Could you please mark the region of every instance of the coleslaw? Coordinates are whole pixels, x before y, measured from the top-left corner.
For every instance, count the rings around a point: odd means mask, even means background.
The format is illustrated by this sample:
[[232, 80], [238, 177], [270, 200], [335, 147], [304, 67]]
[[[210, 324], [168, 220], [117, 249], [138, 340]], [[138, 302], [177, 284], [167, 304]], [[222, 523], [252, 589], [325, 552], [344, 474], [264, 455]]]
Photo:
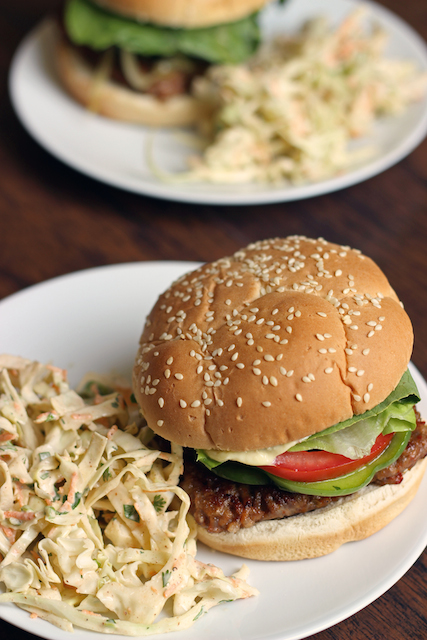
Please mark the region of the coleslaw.
[[182, 467], [182, 449], [172, 444], [169, 452], [152, 447], [152, 433], [141, 416], [138, 407], [125, 381], [89, 374], [75, 390], [70, 389], [64, 369], [4, 354], [0, 359], [0, 579], [7, 589], [0, 597], [0, 603], [11, 602], [66, 631], [72, 631], [75, 626], [103, 633], [143, 636], [187, 628], [212, 607], [220, 603], [256, 595], [258, 591], [246, 582], [248, 572], [245, 566], [228, 578], [217, 566], [196, 560], [195, 530], [188, 518], [189, 497], [178, 485]]
[[[190, 170], [176, 176], [177, 180], [240, 183], [252, 181], [303, 183], [309, 181], [319, 181], [341, 173], [373, 156], [377, 151], [367, 139], [379, 117], [398, 115], [411, 103], [424, 97], [427, 85], [427, 74], [419, 71], [413, 61], [393, 59], [386, 56], [387, 33], [375, 24], [369, 25], [368, 9], [362, 6], [353, 12], [335, 29], [322, 17], [307, 22], [298, 34], [290, 37], [280, 37], [265, 45], [246, 65], [214, 65], [194, 83], [194, 93], [205, 105], [208, 115], [200, 126], [205, 139], [204, 152], [189, 158]], [[355, 139], [364, 138], [363, 144], [354, 144]]]

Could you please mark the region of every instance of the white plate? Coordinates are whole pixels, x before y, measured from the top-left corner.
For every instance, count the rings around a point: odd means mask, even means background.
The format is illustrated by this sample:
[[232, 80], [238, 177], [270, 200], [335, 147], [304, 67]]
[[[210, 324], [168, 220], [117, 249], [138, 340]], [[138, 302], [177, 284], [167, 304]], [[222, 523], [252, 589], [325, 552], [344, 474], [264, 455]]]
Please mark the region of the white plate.
[[[298, 186], [274, 186], [262, 184], [234, 185], [214, 185], [210, 184], [182, 185], [163, 183], [153, 176], [145, 159], [149, 130], [143, 127], [112, 121], [95, 115], [82, 108], [66, 95], [56, 77], [53, 52], [54, 30], [52, 22], [45, 22], [29, 34], [18, 49], [11, 68], [10, 87], [12, 102], [21, 121], [36, 140], [54, 155], [74, 168], [100, 181], [138, 193], [179, 201], [229, 205], [255, 204], [302, 199], [337, 190], [365, 180], [383, 171], [402, 159], [420, 143], [427, 133], [427, 96], [423, 101], [413, 105], [400, 116], [382, 120], [375, 128], [370, 140], [378, 149], [378, 154], [356, 169], [325, 181]], [[262, 27], [267, 39], [278, 33], [296, 29], [309, 17], [321, 14], [329, 17], [333, 24], [339, 23], [359, 2], [355, 0], [289, 0], [284, 6], [270, 5], [262, 15]], [[385, 8], [368, 0], [367, 5], [373, 18], [384, 27], [391, 37], [386, 54], [392, 57], [415, 60], [421, 70], [427, 70], [427, 49], [423, 40], [403, 21]], [[189, 150], [172, 131], [160, 130], [155, 134], [155, 159], [161, 168], [172, 172], [184, 170]]]
[[[427, 500], [427, 476], [415, 499], [402, 514], [384, 529], [367, 540], [345, 545], [331, 555], [312, 560], [285, 563], [247, 562], [250, 568], [250, 582], [260, 590], [259, 597], [219, 606], [198, 621], [190, 630], [172, 635], [177, 640], [219, 640], [298, 640], [327, 628], [355, 613], [383, 594], [412, 566], [427, 544], [427, 521], [422, 506]], [[103, 267], [80, 272], [54, 279], [22, 291], [0, 302], [0, 353], [7, 352], [68, 368], [73, 385], [87, 371], [109, 372], [114, 371], [129, 375], [144, 319], [160, 292], [182, 273], [196, 267], [195, 263], [171, 262], [146, 262]], [[0, 605], [0, 616], [9, 622], [34, 634], [53, 640], [69, 640], [69, 635], [41, 620], [31, 620], [28, 614], [12, 605]], [[215, 563], [229, 573], [241, 566], [241, 559], [208, 550], [200, 545], [199, 557], [202, 561]], [[427, 415], [427, 386], [417, 370], [411, 369], [422, 395], [421, 412]], [[74, 637], [78, 640], [94, 640], [93, 632], [76, 630]]]

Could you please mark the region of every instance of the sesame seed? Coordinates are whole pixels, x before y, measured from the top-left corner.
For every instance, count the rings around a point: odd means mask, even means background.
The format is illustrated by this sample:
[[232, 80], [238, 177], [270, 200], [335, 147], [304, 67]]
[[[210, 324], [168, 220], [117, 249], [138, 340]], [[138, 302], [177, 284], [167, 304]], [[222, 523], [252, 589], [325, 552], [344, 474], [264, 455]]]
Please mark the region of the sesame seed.
[[179, 380], [183, 380], [184, 377], [183, 374], [179, 373], [175, 373], [177, 374], [174, 374], [174, 377]]
[[377, 331], [382, 330], [382, 325], [378, 324], [375, 326], [375, 330]]
[[353, 393], [354, 400], [358, 402], [361, 401], [361, 396], [354, 394]]
[[168, 379], [170, 377], [171, 373], [170, 369], [166, 369], [164, 372], [164, 377]]
[[267, 376], [264, 375], [262, 379], [262, 383], [265, 385], [268, 385], [269, 384], [269, 380]]
[[353, 354], [353, 350], [349, 348], [347, 348], [346, 347], [345, 352], [347, 355], [351, 355]]
[[367, 348], [363, 350], [362, 353], [364, 355], [368, 355], [370, 351], [370, 350], [371, 349]]
[[179, 403], [182, 408], [186, 408], [187, 406], [187, 404], [185, 400], [181, 399], [180, 399]]
[[238, 369], [244, 369], [245, 367], [246, 366], [242, 363], [237, 363], [236, 366]]
[[329, 374], [333, 372], [333, 367], [329, 367], [327, 368], [323, 371], [327, 374]]
[[356, 325], [351, 325], [349, 328], [353, 330], [358, 330], [358, 326]]
[[316, 338], [320, 341], [324, 341], [324, 336], [321, 334], [317, 333], [316, 336]]
[[253, 368], [252, 370], [255, 375], [261, 375], [262, 372], [261, 371], [259, 368]]
[[202, 403], [198, 400], [196, 400], [192, 402], [190, 406], [193, 408], [196, 408], [200, 406], [201, 404]]
[[266, 354], [265, 356], [264, 354], [264, 360], [269, 361], [274, 361], [274, 357], [270, 354]]
[[356, 375], [359, 377], [363, 376], [365, 372], [363, 372], [365, 371], [361, 369], [357, 371]]
[[292, 328], [291, 326], [288, 326], [287, 325], [286, 330], [289, 334], [292, 333]]
[[302, 381], [306, 383], [310, 383], [311, 381], [311, 379], [307, 376], [303, 376], [302, 379]]
[[284, 367], [280, 367], [280, 369], [279, 369], [281, 374], [284, 375], [288, 374], [287, 373], [286, 369]]
[[370, 399], [370, 395], [369, 393], [365, 393], [363, 397], [364, 402], [367, 403], [368, 403]]
[[162, 420], [158, 420], [157, 422], [157, 426], [161, 427], [162, 425], [163, 427], [164, 421]]
[[357, 368], [353, 366], [349, 367], [348, 366], [348, 371], [351, 373], [355, 373], [357, 372]]
[[236, 401], [237, 406], [240, 407], [242, 406], [243, 402], [242, 398], [240, 397], [238, 397]]
[[322, 348], [317, 351], [322, 354], [327, 354], [327, 349], [323, 348]]
[[367, 335], [368, 339], [369, 338], [375, 335], [375, 331], [371, 330]]
[[322, 312], [319, 312], [318, 310], [317, 315], [319, 315], [321, 317], [327, 317], [326, 313]]
[[295, 397], [297, 401], [302, 402], [303, 398], [302, 398], [301, 394], [297, 393]]
[[233, 361], [237, 360], [239, 354], [237, 353], [239, 352], [235, 352], [231, 357], [232, 362]]
[[269, 380], [270, 380], [270, 384], [273, 386], [277, 387], [278, 386], [278, 382], [276, 378], [277, 377], [271, 376]]
[[269, 333], [265, 335], [265, 338], [268, 339], [273, 339], [275, 338], [275, 334], [271, 333]]
[[220, 399], [217, 399], [217, 405], [221, 407], [224, 406], [224, 402]]
[[161, 397], [158, 398], [158, 403], [161, 409], [162, 407], [163, 409], [164, 403], [164, 399]]
[[293, 373], [294, 375], [294, 370], [291, 370], [287, 372], [286, 375], [288, 377], [292, 377]]
[[166, 360], [166, 364], [171, 365], [173, 362], [173, 357], [169, 357], [167, 361]]

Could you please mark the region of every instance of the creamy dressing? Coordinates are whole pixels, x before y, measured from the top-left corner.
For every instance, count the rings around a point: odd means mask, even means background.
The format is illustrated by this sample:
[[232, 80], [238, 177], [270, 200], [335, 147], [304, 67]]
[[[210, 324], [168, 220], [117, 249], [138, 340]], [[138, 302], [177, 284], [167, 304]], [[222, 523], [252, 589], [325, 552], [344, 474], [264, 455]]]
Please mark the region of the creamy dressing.
[[286, 444], [276, 446], [252, 451], [230, 451], [208, 450], [204, 450], [204, 453], [210, 458], [221, 463], [229, 461], [236, 461], [251, 466], [268, 466], [272, 464], [277, 456], [287, 451], [300, 441], [294, 441]]

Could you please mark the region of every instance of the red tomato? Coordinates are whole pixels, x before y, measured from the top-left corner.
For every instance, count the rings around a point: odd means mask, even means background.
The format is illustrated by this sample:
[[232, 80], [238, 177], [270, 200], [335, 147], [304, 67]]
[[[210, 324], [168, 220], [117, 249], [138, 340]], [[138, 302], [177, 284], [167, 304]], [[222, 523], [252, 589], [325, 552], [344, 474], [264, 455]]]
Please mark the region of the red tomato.
[[354, 460], [341, 455], [319, 450], [296, 452], [286, 452], [276, 457], [273, 465], [259, 467], [270, 474], [290, 480], [305, 482], [312, 482], [325, 480], [341, 476], [362, 466], [369, 462], [379, 455], [389, 444], [394, 434], [382, 435], [381, 433], [377, 438], [369, 454], [361, 458]]

